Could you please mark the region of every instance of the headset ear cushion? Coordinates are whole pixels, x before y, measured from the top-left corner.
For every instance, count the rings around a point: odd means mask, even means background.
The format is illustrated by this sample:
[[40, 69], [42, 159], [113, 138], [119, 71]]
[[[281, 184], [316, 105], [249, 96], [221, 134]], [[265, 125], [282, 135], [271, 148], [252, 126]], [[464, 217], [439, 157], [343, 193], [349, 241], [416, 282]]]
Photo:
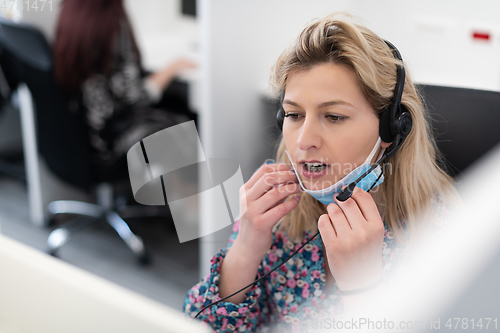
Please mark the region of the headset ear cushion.
[[278, 111], [276, 115], [277, 126], [280, 131], [282, 131], [283, 127], [284, 120], [285, 116], [285, 112], [283, 106], [283, 102], [285, 94], [285, 93], [284, 89], [280, 94], [279, 99], [279, 107]]
[[279, 130], [282, 131], [283, 127], [284, 119], [284, 109], [281, 107], [280, 107], [276, 115], [276, 124]]
[[406, 107], [403, 105], [401, 105], [401, 113], [398, 118], [396, 122], [397, 129], [396, 129], [398, 134], [399, 134], [403, 137], [407, 137], [409, 134], [412, 128], [412, 118]]
[[394, 107], [392, 103], [381, 113], [380, 117], [379, 130], [379, 134], [382, 141], [388, 143], [393, 142], [395, 137], [391, 132], [390, 123], [391, 123], [390, 114], [390, 110]]

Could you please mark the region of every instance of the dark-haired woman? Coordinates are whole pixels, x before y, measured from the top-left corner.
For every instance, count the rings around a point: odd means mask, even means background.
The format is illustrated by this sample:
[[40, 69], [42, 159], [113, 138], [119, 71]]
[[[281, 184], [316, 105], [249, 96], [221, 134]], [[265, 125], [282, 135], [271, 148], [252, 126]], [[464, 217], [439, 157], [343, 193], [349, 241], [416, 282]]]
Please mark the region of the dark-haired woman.
[[55, 76], [57, 81], [70, 98], [72, 109], [82, 108], [85, 112], [84, 117], [88, 126], [93, 155], [93, 161], [95, 165], [110, 166], [123, 156], [132, 145], [144, 137], [159, 130], [195, 118], [189, 109], [173, 112], [152, 108], [160, 100], [164, 91], [175, 77], [183, 70], [194, 68], [194, 64], [185, 60], [180, 60], [162, 70], [147, 76], [141, 66], [141, 58], [122, 0], [64, 0], [58, 20], [54, 51]]

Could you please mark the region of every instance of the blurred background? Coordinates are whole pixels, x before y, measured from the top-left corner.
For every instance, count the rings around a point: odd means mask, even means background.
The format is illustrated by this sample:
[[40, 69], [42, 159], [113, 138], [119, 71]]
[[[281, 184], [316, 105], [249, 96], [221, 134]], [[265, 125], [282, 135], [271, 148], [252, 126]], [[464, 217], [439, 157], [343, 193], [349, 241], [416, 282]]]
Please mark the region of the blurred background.
[[[277, 58], [308, 22], [336, 11], [346, 11], [358, 17], [360, 22], [397, 46], [406, 62], [407, 72], [416, 83], [500, 92], [500, 3], [496, 1], [439, 1], [299, 0], [248, 1], [238, 0], [123, 0], [122, 4], [140, 57], [132, 56], [139, 69], [139, 89], [151, 102], [143, 104], [134, 101], [120, 112], [134, 114], [138, 106], [164, 111], [160, 117], [152, 111], [150, 126], [136, 141], [137, 132], [131, 131], [129, 139], [132, 144], [162, 127], [195, 119], [205, 157], [228, 158], [239, 161], [245, 182], [265, 160], [273, 157], [278, 133], [275, 127], [276, 101], [268, 84], [270, 69]], [[80, 174], [69, 166], [58, 168], [70, 159], [76, 161], [84, 155], [78, 150], [63, 155], [66, 161], [53, 161], [55, 146], [42, 136], [55, 131], [39, 126], [59, 120], [54, 114], [40, 115], [42, 108], [35, 105], [33, 125], [20, 110], [27, 104], [22, 93], [16, 92], [17, 82], [9, 77], [10, 67], [29, 76], [32, 71], [23, 71], [7, 61], [2, 63], [4, 91], [0, 123], [0, 227], [3, 234], [44, 252], [51, 252], [63, 260], [179, 310], [187, 290], [209, 271], [210, 259], [218, 248], [225, 246], [231, 230], [230, 226], [196, 240], [180, 243], [168, 207], [136, 207], [121, 214], [133, 233], [121, 239], [112, 223], [95, 223], [74, 227], [74, 214], [61, 214], [70, 208], [48, 206], [55, 200], [76, 200], [89, 203], [100, 202], [100, 207], [121, 209], [134, 203], [123, 162], [118, 156], [116, 162], [121, 168], [95, 176], [94, 170], [103, 166], [93, 160], [100, 146], [93, 140], [82, 145], [90, 149], [88, 160], [94, 162]], [[104, 120], [112, 119], [99, 108], [110, 100], [115, 111], [125, 104], [110, 82], [106, 87], [110, 99], [93, 90], [80, 89], [79, 93], [60, 93], [63, 101], [75, 101], [78, 111], [68, 121], [79, 128], [78, 121], [93, 128], [94, 132], [84, 129], [86, 134], [108, 138], [84, 111], [94, 107]], [[32, 26], [45, 37], [50, 48], [54, 52], [62, 1], [46, 2], [43, 10], [25, 7], [20, 10], [1, 7], [4, 20]], [[185, 213], [195, 216], [201, 228], [208, 230], [228, 214], [215, 209], [211, 198], [200, 201], [194, 200]], [[463, 144], [457, 150], [467, 155], [468, 150], [479, 152], [465, 161], [450, 159], [451, 171], [457, 177], [499, 141], [496, 135], [481, 152], [468, 143], [467, 132], [461, 132]], [[22, 35], [9, 39], [9, 23], [2, 23], [4, 50], [15, 41], [33, 46], [36, 41], [21, 42]], [[179, 191], [200, 181], [196, 175], [191, 178], [175, 184]], [[146, 252], [134, 246], [134, 235], [141, 236]], [[499, 118], [497, 103], [496, 110], [486, 111], [485, 120]], [[50, 233], [60, 227], [69, 231], [83, 229], [68, 236], [60, 233]], [[39, 94], [27, 83], [32, 95], [48, 96], [41, 87]], [[450, 120], [436, 114], [436, 121], [447, 124]], [[41, 53], [33, 52], [34, 63], [43, 58]], [[458, 146], [443, 137], [439, 144]], [[94, 22], [84, 21], [82, 26], [89, 29]], [[91, 176], [82, 186], [83, 172]], [[133, 122], [125, 126], [126, 130], [136, 129]], [[136, 73], [127, 67], [119, 73]], [[465, 119], [474, 115], [475, 109], [471, 108]], [[122, 54], [120, 59], [126, 63], [127, 57]], [[48, 245], [49, 235], [55, 243]], [[55, 59], [50, 68], [58, 67]], [[86, 114], [82, 120], [77, 114]]]

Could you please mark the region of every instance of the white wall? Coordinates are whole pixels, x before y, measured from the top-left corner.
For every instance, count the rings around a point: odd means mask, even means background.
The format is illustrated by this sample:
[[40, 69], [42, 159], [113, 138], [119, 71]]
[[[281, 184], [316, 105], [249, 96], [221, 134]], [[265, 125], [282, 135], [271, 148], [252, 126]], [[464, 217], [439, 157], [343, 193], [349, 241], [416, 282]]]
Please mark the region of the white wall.
[[[198, 32], [195, 19], [181, 14], [181, 0], [123, 0], [124, 6], [133, 27], [136, 38], [143, 57], [143, 62], [148, 69], [158, 69], [179, 57], [184, 56], [196, 47]], [[40, 2], [37, 11], [33, 9], [27, 10], [26, 5], [19, 11], [15, 5], [10, 11], [11, 0], [6, 8], [0, 8], [0, 14], [9, 18], [32, 24], [41, 29], [48, 40], [52, 41], [55, 35], [56, 25], [62, 0], [47, 0], [42, 12]]]
[[[251, 0], [199, 0], [202, 64], [200, 112], [202, 128], [202, 142], [206, 156], [232, 158], [239, 161], [246, 181], [263, 161], [261, 135], [264, 124], [259, 98], [269, 92], [267, 81], [271, 67], [279, 55], [309, 21], [335, 11], [345, 10], [360, 17], [364, 25], [395, 44], [400, 50], [407, 65], [407, 70], [417, 82], [500, 90], [500, 26], [497, 22], [500, 11], [500, 2], [483, 0], [475, 1], [433, 1], [429, 0], [411, 1], [381, 0]], [[231, 230], [227, 228], [201, 240], [201, 276], [208, 272], [210, 259], [218, 248], [225, 246]], [[217, 218], [217, 213], [210, 210], [210, 202], [201, 203], [201, 215], [208, 226]], [[492, 40], [485, 42], [474, 41], [470, 38], [472, 29], [486, 30], [492, 34]]]
[[[49, 42], [53, 40], [55, 34], [56, 22], [60, 9], [60, 4], [62, 0], [53, 0], [49, 1], [36, 3], [38, 8], [29, 7], [29, 11], [24, 1], [23, 4], [22, 10], [18, 10], [17, 1], [15, 6], [13, 6], [11, 12], [10, 7], [13, 2], [11, 1], [7, 1], [8, 5], [8, 10], [3, 13], [15, 20], [22, 20], [23, 22], [31, 24], [39, 28], [49, 41]], [[30, 1], [31, 7], [36, 2]]]
[[139, 48], [141, 52], [143, 65], [150, 70], [158, 70], [179, 58], [183, 57], [187, 57], [191, 58], [195, 57], [198, 40], [198, 29], [195, 18], [181, 14], [181, 0], [125, 0], [124, 3], [132, 25]]

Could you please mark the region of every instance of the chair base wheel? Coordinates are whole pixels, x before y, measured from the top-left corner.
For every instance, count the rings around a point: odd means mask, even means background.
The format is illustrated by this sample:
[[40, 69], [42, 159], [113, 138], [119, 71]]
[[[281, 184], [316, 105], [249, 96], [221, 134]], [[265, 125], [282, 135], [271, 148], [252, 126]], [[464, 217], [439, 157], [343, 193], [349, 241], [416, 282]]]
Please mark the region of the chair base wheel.
[[144, 253], [140, 255], [137, 257], [137, 261], [140, 266], [146, 266], [151, 264], [152, 262], [152, 257], [150, 253], [146, 248], [144, 252]]
[[55, 224], [55, 219], [54, 215], [49, 215], [51, 216], [46, 216], [44, 219], [44, 226], [49, 227]]

